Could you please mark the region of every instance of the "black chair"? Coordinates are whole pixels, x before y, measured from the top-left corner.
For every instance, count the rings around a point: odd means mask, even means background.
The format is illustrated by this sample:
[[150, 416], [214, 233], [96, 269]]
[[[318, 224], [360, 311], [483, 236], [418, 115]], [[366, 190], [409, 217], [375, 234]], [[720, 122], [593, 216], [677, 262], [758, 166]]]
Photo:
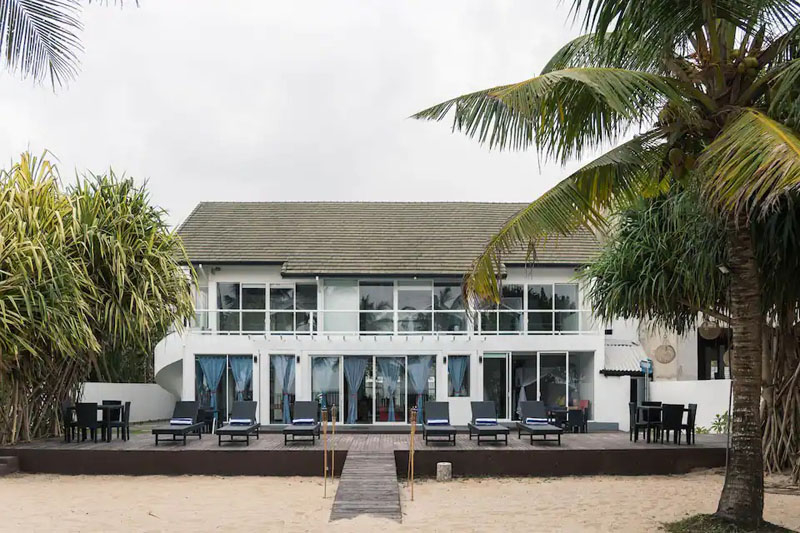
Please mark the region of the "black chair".
[[[111, 428], [116, 423], [121, 423], [122, 415], [121, 409], [115, 409], [113, 410], [103, 410], [102, 415], [102, 423], [103, 438], [110, 440], [112, 435], [105, 435], [106, 428], [109, 428], [109, 433]], [[122, 405], [122, 401], [114, 400], [103, 400], [100, 405]]]
[[[658, 441], [661, 433], [661, 409], [643, 409], [643, 421], [646, 422], [646, 434], [647, 442], [650, 442], [651, 434], [654, 441]], [[644, 401], [640, 404], [644, 407], [662, 407], [662, 402], [658, 401]]]
[[688, 406], [687, 423], [682, 425], [682, 429], [686, 431], [687, 445], [695, 444], [695, 430], [696, 418], [697, 404], [693, 404], [689, 403]]
[[76, 437], [77, 429], [77, 422], [75, 419], [75, 408], [73, 404], [70, 400], [63, 400], [61, 404], [62, 428], [63, 427], [65, 442], [70, 442]]
[[431, 437], [445, 437], [448, 444], [456, 445], [456, 428], [450, 424], [449, 407], [448, 402], [426, 401], [424, 405], [423, 439], [428, 446], [429, 441], [438, 442], [442, 442], [440, 439]]
[[116, 421], [112, 419], [111, 424], [111, 428], [117, 428], [117, 437], [125, 441], [130, 440], [130, 426], [129, 428], [131, 402], [127, 401], [124, 405], [121, 415], [120, 420]]
[[244, 437], [246, 443], [249, 447], [249, 439], [252, 435], [259, 439], [259, 430], [260, 424], [256, 421], [257, 402], [253, 401], [234, 401], [231, 416], [228, 424], [224, 425], [216, 430], [218, 438], [218, 445], [221, 446], [222, 442], [222, 436], [226, 435], [230, 437], [230, 442], [234, 442], [236, 437]]
[[521, 439], [521, 434], [524, 432], [530, 436], [530, 443], [533, 444], [533, 435], [541, 435], [545, 441], [548, 435], [553, 435], [557, 436], [558, 445], [561, 445], [561, 436], [564, 430], [560, 427], [550, 424], [543, 402], [539, 401], [523, 401], [519, 403], [520, 408], [521, 420], [517, 421], [518, 439]]
[[647, 431], [647, 423], [639, 419], [637, 406], [635, 402], [629, 402], [629, 439], [638, 443], [639, 431], [643, 433]]
[[198, 420], [204, 424], [203, 429], [204, 433], [212, 433], [215, 429], [215, 420], [216, 422], [215, 411], [212, 409], [207, 407], [205, 408], [200, 408], [198, 414]]
[[585, 411], [576, 409], [567, 411], [567, 431], [574, 433], [586, 433], [586, 420]]
[[554, 426], [561, 428], [566, 428], [567, 424], [568, 412], [566, 408], [560, 407], [551, 407], [549, 410], [551, 422]]
[[97, 418], [97, 403], [78, 403], [76, 406], [77, 428], [80, 432], [81, 440], [85, 441], [87, 437], [87, 432], [94, 442], [97, 442], [97, 431], [100, 426], [100, 423]]
[[684, 406], [677, 404], [665, 404], [662, 406], [661, 429], [661, 442], [663, 445], [665, 437], [669, 440], [669, 433], [672, 432], [673, 440], [674, 444], [680, 444], [681, 432], [683, 428], [683, 416]]

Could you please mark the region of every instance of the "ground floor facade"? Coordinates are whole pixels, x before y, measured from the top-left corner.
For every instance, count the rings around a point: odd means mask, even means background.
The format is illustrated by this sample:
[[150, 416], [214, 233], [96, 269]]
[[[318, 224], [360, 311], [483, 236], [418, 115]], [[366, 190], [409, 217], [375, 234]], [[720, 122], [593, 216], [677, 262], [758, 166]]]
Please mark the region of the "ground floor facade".
[[224, 419], [236, 399], [257, 400], [261, 424], [284, 424], [291, 420], [292, 404], [297, 400], [316, 400], [330, 411], [335, 405], [337, 424], [401, 425], [409, 423], [410, 409], [430, 400], [448, 401], [453, 424], [466, 424], [470, 419], [470, 401], [494, 400], [499, 420], [517, 420], [520, 401], [538, 399], [553, 407], [583, 407], [590, 421], [610, 427], [623, 427], [630, 386], [618, 377], [607, 377], [599, 372], [604, 363], [605, 345], [603, 335], [501, 336], [446, 335], [428, 336], [232, 336], [191, 334], [171, 336], [157, 347], [158, 383], [183, 399], [196, 399], [203, 405], [215, 407]]

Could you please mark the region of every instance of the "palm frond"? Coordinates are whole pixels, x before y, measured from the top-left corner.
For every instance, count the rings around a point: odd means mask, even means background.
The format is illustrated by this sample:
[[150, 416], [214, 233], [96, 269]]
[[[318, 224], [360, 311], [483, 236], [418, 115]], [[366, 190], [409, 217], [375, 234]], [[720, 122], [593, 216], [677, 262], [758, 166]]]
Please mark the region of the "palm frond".
[[510, 219], [490, 241], [484, 251], [474, 262], [464, 281], [464, 299], [474, 307], [479, 301], [499, 301], [499, 278], [502, 268], [502, 257], [505, 253], [527, 247], [529, 254], [535, 254], [536, 246], [558, 235], [566, 235], [580, 227], [603, 229], [605, 225], [604, 213], [615, 210], [631, 201], [652, 182], [651, 169], [659, 166], [665, 151], [665, 132], [657, 129], [619, 145], [583, 167], [563, 180]]
[[664, 56], [671, 56], [672, 50], [668, 49], [654, 56], [645, 51], [640, 54], [638, 49], [630, 48], [624, 54], [620, 54], [615, 50], [599, 45], [600, 41], [594, 34], [586, 34], [578, 37], [569, 42], [556, 52], [542, 70], [541, 74], [576, 67], [598, 67], [617, 68], [649, 72], [661, 75], [667, 74], [664, 64]]
[[795, 128], [800, 127], [800, 59], [795, 59], [785, 65], [773, 79], [772, 84], [773, 93], [770, 98], [770, 102], [769, 115], [783, 123]]
[[675, 80], [646, 72], [612, 68], [569, 68], [543, 74], [519, 83], [487, 89], [452, 99], [415, 114], [413, 118], [441, 121], [453, 110], [454, 118], [453, 128], [497, 148], [525, 149], [533, 145], [546, 157], [562, 161], [579, 157], [588, 149], [595, 149], [607, 142], [613, 142], [635, 125], [652, 122], [659, 109], [669, 100], [677, 111], [691, 118], [693, 111], [685, 96], [685, 87]]
[[78, 54], [83, 50], [78, 35], [83, 28], [79, 18], [81, 7], [79, 0], [4, 0], [0, 5], [0, 56], [8, 69], [39, 81], [49, 77], [53, 87], [62, 85], [76, 76], [79, 63]]
[[698, 161], [700, 172], [706, 176], [705, 185], [708, 196], [712, 203], [726, 212], [735, 213], [746, 210], [768, 213], [787, 192], [800, 189], [800, 138], [796, 132], [754, 109], [747, 109], [730, 119], [719, 136], [705, 149]]

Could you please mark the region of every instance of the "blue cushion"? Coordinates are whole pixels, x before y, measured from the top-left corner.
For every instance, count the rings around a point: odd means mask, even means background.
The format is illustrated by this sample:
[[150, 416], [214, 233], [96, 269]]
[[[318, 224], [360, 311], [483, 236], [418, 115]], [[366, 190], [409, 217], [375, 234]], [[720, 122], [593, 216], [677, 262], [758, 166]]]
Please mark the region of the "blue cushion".
[[229, 423], [232, 425], [252, 425], [253, 422], [249, 419], [230, 419]]
[[427, 422], [428, 425], [449, 425], [449, 420], [445, 419], [429, 419]]
[[193, 423], [193, 419], [191, 418], [174, 418], [169, 421], [170, 425], [192, 425]]
[[299, 419], [294, 419], [292, 420], [292, 424], [297, 425], [313, 425], [315, 422], [313, 418], [297, 418]]
[[476, 425], [496, 425], [497, 423], [497, 419], [495, 418], [476, 418], [475, 421]]

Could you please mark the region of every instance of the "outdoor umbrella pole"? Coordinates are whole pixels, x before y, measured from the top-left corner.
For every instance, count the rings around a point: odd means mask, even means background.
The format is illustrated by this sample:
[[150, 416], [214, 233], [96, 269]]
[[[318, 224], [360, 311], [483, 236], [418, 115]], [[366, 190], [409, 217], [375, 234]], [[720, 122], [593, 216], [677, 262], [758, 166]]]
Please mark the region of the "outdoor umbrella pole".
[[328, 413], [326, 407], [321, 410], [322, 419], [323, 437], [324, 450], [323, 459], [324, 492], [322, 497], [327, 498], [327, 415]]
[[417, 417], [417, 409], [413, 408], [411, 414], [411, 428], [409, 464], [410, 474], [410, 479], [411, 501], [414, 501], [414, 460], [415, 436]]

